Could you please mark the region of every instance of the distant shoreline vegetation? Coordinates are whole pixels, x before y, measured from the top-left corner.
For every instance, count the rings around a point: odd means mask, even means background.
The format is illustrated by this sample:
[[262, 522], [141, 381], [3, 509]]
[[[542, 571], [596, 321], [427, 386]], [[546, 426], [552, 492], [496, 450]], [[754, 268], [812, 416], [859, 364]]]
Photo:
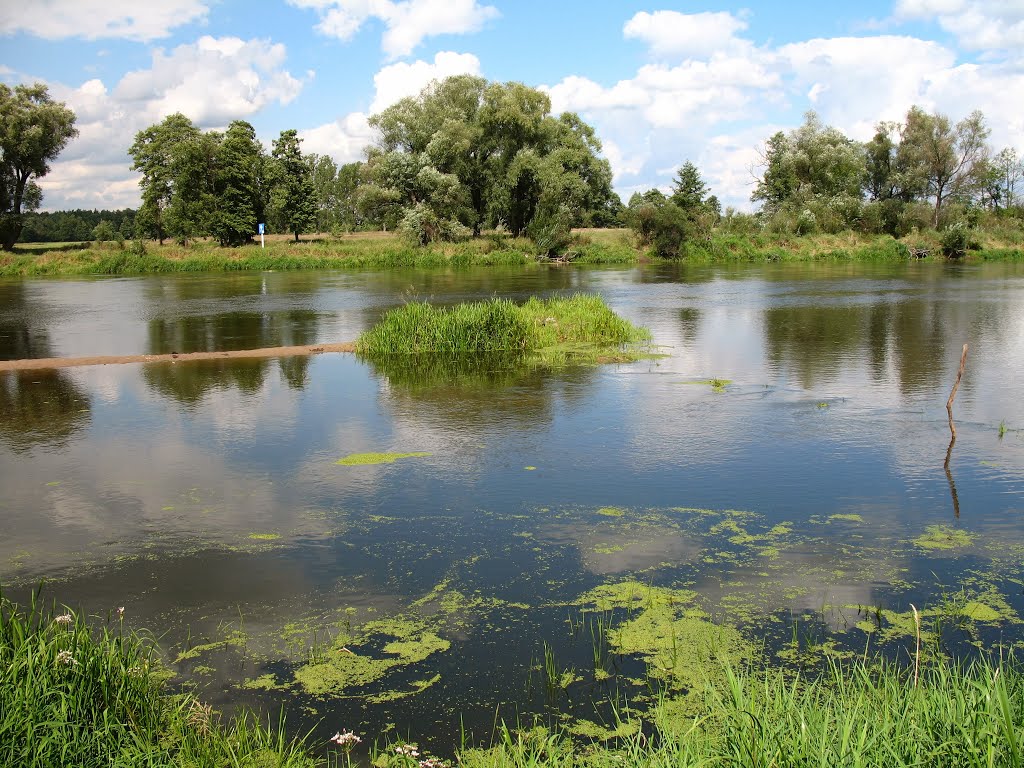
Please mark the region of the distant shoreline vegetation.
[[[297, 130], [283, 130], [268, 152], [249, 122], [233, 120], [225, 131], [205, 131], [179, 112], [139, 132], [128, 152], [140, 177], [141, 204], [138, 210], [34, 213], [42, 198], [37, 186], [12, 211], [0, 210], [1, 275], [138, 274], [165, 272], [369, 267], [373, 268], [527, 264], [547, 260], [596, 264], [631, 263], [657, 259], [703, 263], [740, 261], [954, 259], [1020, 259], [1024, 254], [1024, 164], [1014, 148], [991, 147], [985, 116], [977, 110], [955, 124], [947, 116], [912, 106], [902, 121], [879, 122], [871, 141], [856, 142], [809, 111], [799, 127], [769, 136], [760, 149], [760, 173], [750, 199], [761, 207], [755, 214], [724, 207], [693, 162], [683, 159], [669, 185], [634, 193], [625, 204], [612, 187], [613, 173], [594, 128], [573, 113], [552, 114], [548, 95], [517, 82], [499, 83], [464, 74], [437, 81], [369, 118], [378, 135], [362, 161], [339, 166], [327, 155], [303, 154]], [[0, 90], [0, 98], [23, 110], [25, 125], [41, 125], [51, 112], [65, 120], [44, 157], [55, 156], [74, 133], [72, 113], [59, 103], [33, 107], [28, 96], [46, 96], [43, 87]], [[19, 237], [49, 242], [47, 247], [11, 249]], [[266, 250], [255, 240], [262, 231], [273, 234]], [[21, 161], [4, 145], [8, 164]]]
[[[257, 244], [231, 248], [200, 240], [187, 246], [146, 242], [141, 249], [134, 243], [64, 243], [22, 244], [12, 252], [0, 254], [0, 277], [161, 274], [165, 273], [327, 269], [457, 268], [476, 266], [526, 266], [539, 263], [616, 264], [673, 261], [657, 255], [654, 248], [638, 243], [635, 235], [628, 229], [575, 230], [572, 245], [554, 259], [539, 253], [530, 239], [488, 234], [462, 243], [439, 243], [418, 247], [409, 245], [400, 235], [389, 233], [357, 233], [339, 236], [308, 236], [296, 244], [288, 238], [271, 238], [263, 249]], [[700, 243], [688, 243], [677, 260], [698, 264], [836, 261], [881, 262], [946, 261], [942, 233], [928, 232], [899, 239], [886, 235], [865, 235], [852, 232], [796, 236], [779, 233], [741, 233], [722, 228]], [[1024, 231], [972, 229], [962, 261], [1024, 261]]]

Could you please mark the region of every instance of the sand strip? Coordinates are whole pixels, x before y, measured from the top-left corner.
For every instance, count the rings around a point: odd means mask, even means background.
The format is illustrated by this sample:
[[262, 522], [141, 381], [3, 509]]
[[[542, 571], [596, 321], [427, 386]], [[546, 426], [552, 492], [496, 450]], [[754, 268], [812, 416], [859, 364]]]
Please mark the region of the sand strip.
[[350, 342], [301, 346], [271, 347], [257, 349], [214, 352], [175, 353], [151, 355], [133, 355], [47, 358], [0, 361], [0, 372], [65, 368], [72, 367], [131, 363], [175, 362], [233, 359], [258, 359], [279, 357], [304, 356], [328, 352], [354, 352], [354, 344]]

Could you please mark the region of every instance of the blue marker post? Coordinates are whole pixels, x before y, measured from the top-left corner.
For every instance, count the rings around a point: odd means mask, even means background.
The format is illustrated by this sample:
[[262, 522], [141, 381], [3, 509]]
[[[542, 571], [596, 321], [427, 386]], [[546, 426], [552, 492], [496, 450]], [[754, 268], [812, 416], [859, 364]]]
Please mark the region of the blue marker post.
[[261, 248], [265, 248], [265, 242], [264, 238], [265, 230], [265, 223], [258, 223], [258, 233], [261, 238]]

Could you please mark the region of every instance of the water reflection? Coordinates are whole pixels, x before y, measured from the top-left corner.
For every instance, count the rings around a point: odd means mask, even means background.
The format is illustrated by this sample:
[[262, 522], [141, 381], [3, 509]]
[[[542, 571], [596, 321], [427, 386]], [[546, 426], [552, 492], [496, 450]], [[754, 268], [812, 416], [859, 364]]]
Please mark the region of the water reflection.
[[522, 355], [503, 354], [476, 358], [450, 358], [427, 356], [394, 356], [369, 363], [373, 371], [387, 378], [385, 400], [400, 423], [414, 423], [423, 426], [432, 425], [464, 434], [481, 433], [496, 426], [519, 431], [551, 423], [556, 401], [560, 399], [571, 405], [586, 400], [589, 385], [597, 376], [597, 368], [584, 366], [568, 370], [550, 371], [524, 360]]
[[[16, 452], [24, 452], [37, 445], [56, 449], [63, 448], [71, 436], [89, 424], [90, 398], [88, 393], [78, 385], [70, 373], [62, 370], [39, 370], [35, 371], [9, 372], [0, 374], [0, 438]], [[7, 282], [0, 285], [0, 359], [44, 358], [52, 356], [50, 340], [47, 330], [32, 324], [32, 303], [26, 293], [28, 284], [21, 282]]]
[[76, 383], [68, 372], [56, 370], [10, 372], [0, 374], [0, 437], [16, 452], [25, 452], [39, 445], [52, 449], [62, 449], [74, 434], [86, 427], [90, 421], [90, 399], [88, 393]]

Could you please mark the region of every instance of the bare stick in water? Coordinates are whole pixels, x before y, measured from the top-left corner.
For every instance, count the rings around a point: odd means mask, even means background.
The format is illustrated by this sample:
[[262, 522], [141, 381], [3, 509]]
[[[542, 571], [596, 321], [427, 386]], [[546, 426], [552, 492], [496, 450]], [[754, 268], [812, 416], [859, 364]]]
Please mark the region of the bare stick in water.
[[964, 343], [957, 376], [949, 397], [947, 404], [947, 410], [951, 415], [953, 403], [959, 387], [961, 379], [965, 369], [966, 359], [968, 351], [968, 344]]

